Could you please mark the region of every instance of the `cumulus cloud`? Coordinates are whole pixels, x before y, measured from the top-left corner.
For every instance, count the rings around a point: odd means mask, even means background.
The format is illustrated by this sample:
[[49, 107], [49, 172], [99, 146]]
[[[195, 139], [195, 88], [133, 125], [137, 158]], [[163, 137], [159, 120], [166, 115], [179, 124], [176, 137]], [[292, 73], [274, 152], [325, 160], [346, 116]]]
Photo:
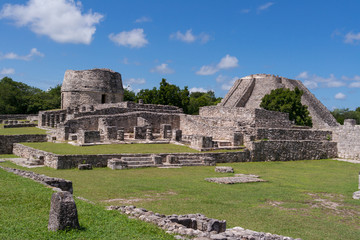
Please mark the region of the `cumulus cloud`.
[[195, 92], [205, 92], [209, 91], [201, 87], [192, 87], [194, 88], [190, 88], [189, 91], [190, 93]]
[[146, 82], [145, 78], [129, 78], [131, 79], [126, 79], [125, 82], [126, 85], [134, 85], [134, 84], [138, 85], [145, 84]]
[[144, 16], [142, 17], [141, 17], [135, 20], [135, 23], [152, 22], [152, 19], [148, 17]]
[[16, 25], [21, 27], [25, 26], [30, 28], [30, 30], [37, 34], [48, 36], [53, 40], [60, 43], [71, 43], [90, 44], [96, 29], [95, 25], [102, 21], [103, 15], [98, 13], [93, 13], [90, 9], [87, 14], [82, 13], [82, 4], [73, 0], [29, 0], [25, 5], [17, 4], [5, 4], [0, 13], [0, 18], [9, 19], [13, 20]]
[[175, 72], [174, 70], [167, 66], [169, 65], [165, 63], [163, 63], [159, 65], [150, 70], [150, 72], [164, 74], [171, 74]]
[[352, 81], [349, 85], [350, 88], [360, 88], [360, 76], [358, 75], [356, 75], [352, 77], [342, 76], [342, 79], [348, 81]]
[[235, 81], [239, 79], [239, 77], [237, 76], [230, 78], [232, 77], [221, 75], [221, 74], [216, 78], [216, 82], [221, 83], [221, 89], [223, 90], [227, 90], [227, 91], [231, 89], [231, 88], [235, 82]]
[[148, 39], [147, 41], [146, 36], [143, 29], [139, 28], [140, 29], [134, 29], [130, 31], [124, 31], [117, 34], [111, 33], [109, 36], [110, 40], [119, 45], [132, 48], [139, 48], [144, 47], [147, 43], [148, 45]]
[[321, 87], [333, 88], [334, 87], [341, 87], [347, 85], [344, 82], [337, 78], [336, 78], [334, 74], [330, 74], [330, 76], [326, 78], [327, 77], [322, 77], [315, 74], [309, 74], [307, 71], [300, 73], [296, 78], [303, 80], [304, 85], [310, 89], [313, 89]]
[[360, 39], [360, 32], [358, 33], [356, 33], [350, 32], [346, 34], [344, 38], [344, 42], [346, 43], [353, 44], [359, 43]]
[[15, 74], [15, 69], [11, 68], [3, 68], [0, 72], [1, 75], [10, 75]]
[[250, 12], [252, 10], [248, 9], [242, 9], [240, 12], [244, 14], [246, 14]]
[[215, 65], [205, 65], [200, 68], [196, 73], [198, 75], [212, 75], [219, 71], [223, 69], [227, 69], [234, 68], [238, 66], [238, 60], [236, 57], [230, 56], [228, 53], [226, 56], [222, 58], [218, 64], [214, 66]]
[[204, 44], [210, 40], [210, 36], [208, 34], [204, 33], [200, 33], [199, 35], [194, 35], [191, 28], [184, 33], [182, 33], [179, 31], [170, 35], [170, 39], [173, 39], [189, 43], [195, 42], [196, 40], [200, 41], [200, 43]]
[[36, 56], [43, 57], [44, 57], [44, 54], [40, 52], [35, 48], [32, 48], [29, 54], [25, 55], [22, 56], [12, 52], [4, 54], [1, 54], [0, 52], [0, 61], [1, 59], [18, 60], [23, 60], [27, 61], [32, 60], [32, 58]]
[[338, 100], [342, 100], [346, 98], [346, 95], [340, 92], [338, 93], [333, 97]]
[[258, 13], [262, 12], [262, 11], [266, 10], [272, 6], [273, 5], [275, 4], [273, 2], [269, 2], [267, 3], [266, 3], [262, 5], [260, 5], [257, 9]]

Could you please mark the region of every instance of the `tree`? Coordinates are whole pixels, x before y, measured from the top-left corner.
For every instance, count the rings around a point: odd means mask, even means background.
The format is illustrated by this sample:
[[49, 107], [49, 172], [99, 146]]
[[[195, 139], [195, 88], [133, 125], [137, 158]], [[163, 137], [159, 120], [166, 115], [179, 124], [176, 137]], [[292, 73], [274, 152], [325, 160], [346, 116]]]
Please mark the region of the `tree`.
[[126, 88], [124, 90], [124, 101], [134, 101], [136, 100], [136, 96], [135, 92]]
[[188, 109], [188, 113], [191, 114], [199, 114], [199, 108], [205, 106], [215, 105], [220, 102], [222, 98], [217, 98], [216, 99], [215, 94], [213, 91], [209, 91], [207, 92], [192, 92], [190, 95], [190, 101]]
[[359, 107], [354, 111], [350, 110], [347, 108], [339, 109], [335, 109], [331, 112], [335, 119], [341, 124], [343, 124], [345, 119], [354, 119], [356, 120], [356, 124], [360, 124], [360, 107]]
[[260, 106], [261, 107], [267, 110], [289, 113], [289, 119], [295, 122], [296, 125], [308, 126], [312, 127], [312, 120], [309, 115], [308, 106], [301, 104], [301, 97], [303, 92], [296, 87], [294, 90], [287, 89], [283, 88], [272, 90], [270, 94], [266, 94], [262, 99]]

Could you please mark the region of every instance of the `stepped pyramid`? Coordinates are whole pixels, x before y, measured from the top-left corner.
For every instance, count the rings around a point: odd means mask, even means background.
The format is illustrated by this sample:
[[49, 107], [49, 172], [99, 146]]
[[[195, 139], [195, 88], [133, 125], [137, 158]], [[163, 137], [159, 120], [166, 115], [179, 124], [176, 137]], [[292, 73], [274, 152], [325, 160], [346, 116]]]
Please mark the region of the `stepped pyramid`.
[[288, 88], [292, 90], [297, 87], [304, 92], [302, 99], [302, 104], [307, 105], [312, 119], [314, 128], [326, 128], [338, 126], [338, 124], [330, 112], [300, 81], [272, 75], [268, 74], [253, 74], [237, 80], [218, 106], [231, 107], [260, 108], [261, 100], [265, 94], [269, 94], [273, 89], [282, 88]]

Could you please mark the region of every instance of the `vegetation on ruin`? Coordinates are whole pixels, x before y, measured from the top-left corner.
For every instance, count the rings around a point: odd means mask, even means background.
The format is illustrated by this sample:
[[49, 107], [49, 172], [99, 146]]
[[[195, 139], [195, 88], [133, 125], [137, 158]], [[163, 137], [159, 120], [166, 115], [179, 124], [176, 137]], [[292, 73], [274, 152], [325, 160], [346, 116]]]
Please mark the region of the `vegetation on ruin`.
[[[211, 218], [226, 219], [228, 227], [240, 226], [252, 230], [268, 232], [305, 239], [358, 239], [360, 232], [360, 201], [352, 199], [352, 193], [357, 190], [359, 167], [355, 164], [331, 160], [317, 160], [313, 161], [259, 162], [219, 164], [225, 166], [232, 166], [236, 173], [255, 174], [268, 182], [227, 185], [206, 182], [203, 178], [214, 177], [232, 176], [234, 174], [216, 173], [213, 166], [199, 167], [185, 167], [177, 169], [166, 169], [150, 168], [119, 170], [113, 170], [106, 168], [98, 168], [88, 171], [80, 171], [76, 169], [66, 170], [57, 170], [45, 167], [31, 170], [44, 175], [63, 178], [73, 181], [74, 195], [83, 197], [101, 206], [114, 205], [133, 205], [164, 214], [175, 214], [202, 213]], [[12, 214], [20, 221], [29, 216], [20, 211]], [[45, 225], [48, 212], [48, 204], [43, 210]], [[8, 187], [3, 193], [16, 191], [16, 187]], [[17, 166], [7, 162], [0, 165], [21, 168]], [[80, 210], [80, 221], [86, 224], [82, 219], [84, 213]], [[32, 195], [36, 200], [40, 194], [35, 194], [36, 190]], [[77, 201], [81, 209], [85, 203]], [[97, 207], [99, 216], [103, 213]], [[18, 225], [14, 221], [12, 224], [14, 228]], [[106, 224], [111, 222], [105, 219]]]
[[272, 90], [270, 94], [266, 94], [262, 99], [260, 106], [261, 107], [267, 110], [274, 111], [289, 113], [289, 119], [295, 122], [296, 125], [305, 126], [312, 126], [312, 120], [307, 106], [301, 103], [301, 96], [303, 95], [303, 91], [296, 87], [294, 90], [292, 90], [285, 88], [281, 88]]
[[80, 230], [61, 231], [55, 232], [48, 231], [47, 226], [49, 217], [50, 203], [51, 196], [54, 191], [35, 181], [18, 176], [0, 169], [0, 211], [1, 215], [0, 220], [0, 239], [84, 239], [136, 239], [140, 240], [145, 239], [175, 239], [153, 225], [136, 220], [130, 219], [116, 211], [107, 211], [101, 206], [92, 204], [76, 199], [75, 199], [79, 216]]
[[332, 111], [331, 112], [332, 114], [335, 118], [340, 124], [343, 124], [345, 119], [354, 119], [356, 120], [356, 124], [360, 125], [360, 107], [357, 107], [355, 111], [351, 110], [347, 109], [349, 108], [341, 109], [335, 109]]
[[0, 124], [0, 135], [17, 135], [34, 134], [46, 134], [46, 130], [40, 129], [35, 127], [31, 127], [13, 128], [3, 128], [3, 124]]
[[61, 86], [59, 85], [49, 89], [48, 91], [44, 91], [38, 88], [29, 86], [24, 83], [13, 81], [11, 78], [5, 77], [0, 80], [0, 114], [28, 114], [37, 113], [42, 110], [47, 110], [56, 108], [60, 108], [61, 99], [60, 89], [61, 91]]

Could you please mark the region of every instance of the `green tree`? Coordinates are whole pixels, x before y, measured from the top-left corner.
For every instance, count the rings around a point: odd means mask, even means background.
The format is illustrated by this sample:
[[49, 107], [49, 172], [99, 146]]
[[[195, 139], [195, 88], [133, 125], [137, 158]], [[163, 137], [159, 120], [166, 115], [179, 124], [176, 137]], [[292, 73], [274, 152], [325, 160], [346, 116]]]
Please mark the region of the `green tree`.
[[124, 101], [134, 101], [136, 100], [136, 96], [135, 92], [126, 88], [124, 90]]
[[191, 114], [199, 114], [199, 108], [205, 106], [215, 105], [220, 102], [222, 98], [217, 98], [216, 99], [215, 94], [213, 91], [209, 91], [207, 92], [192, 92], [190, 95], [190, 101], [188, 109], [188, 113]]
[[341, 124], [343, 124], [345, 119], [354, 119], [356, 120], [356, 124], [360, 124], [360, 107], [359, 107], [354, 111], [350, 110], [347, 108], [339, 109], [335, 109], [331, 112], [335, 119]]
[[295, 122], [296, 125], [308, 126], [312, 127], [312, 120], [309, 114], [308, 107], [301, 103], [301, 97], [303, 92], [296, 87], [294, 90], [287, 89], [283, 88], [272, 90], [270, 94], [266, 94], [262, 99], [260, 106], [261, 107], [268, 110], [289, 113], [289, 119]]

